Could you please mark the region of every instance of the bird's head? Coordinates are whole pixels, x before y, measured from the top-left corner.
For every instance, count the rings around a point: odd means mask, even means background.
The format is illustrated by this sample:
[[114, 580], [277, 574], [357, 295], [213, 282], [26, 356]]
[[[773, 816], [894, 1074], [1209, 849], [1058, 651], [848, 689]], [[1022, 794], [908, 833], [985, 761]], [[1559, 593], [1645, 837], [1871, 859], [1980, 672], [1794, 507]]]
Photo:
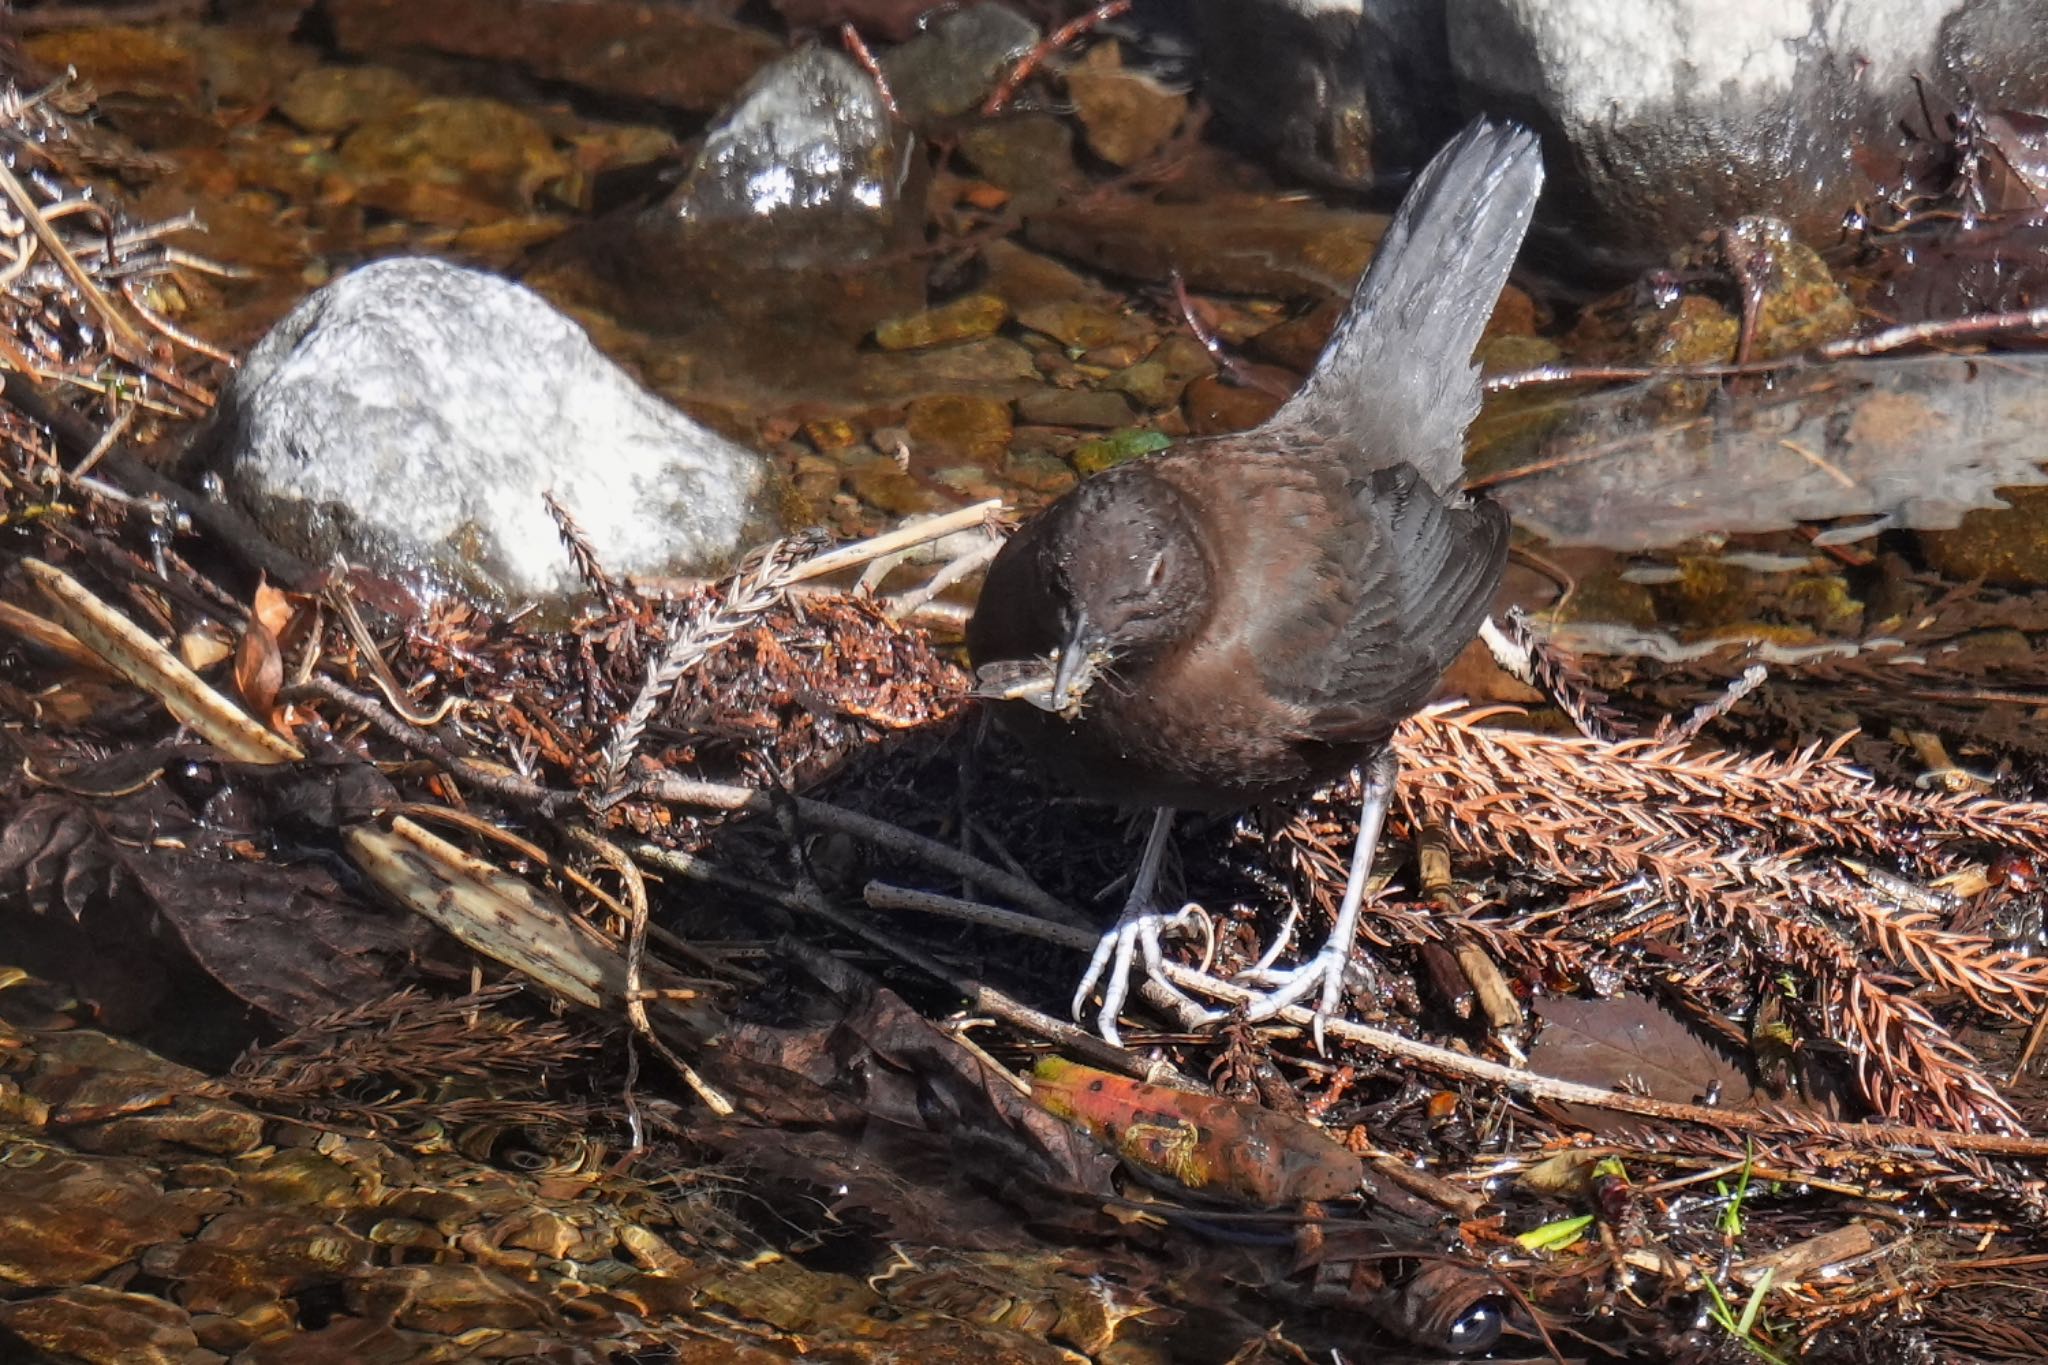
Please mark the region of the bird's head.
[[1197, 628], [1208, 605], [1210, 576], [1188, 504], [1178, 489], [1139, 466], [1129, 466], [1085, 482], [1045, 514], [1050, 520], [1042, 548], [1049, 575], [1058, 646], [1050, 709], [1068, 711], [1102, 671], [1137, 665], [1163, 652]]

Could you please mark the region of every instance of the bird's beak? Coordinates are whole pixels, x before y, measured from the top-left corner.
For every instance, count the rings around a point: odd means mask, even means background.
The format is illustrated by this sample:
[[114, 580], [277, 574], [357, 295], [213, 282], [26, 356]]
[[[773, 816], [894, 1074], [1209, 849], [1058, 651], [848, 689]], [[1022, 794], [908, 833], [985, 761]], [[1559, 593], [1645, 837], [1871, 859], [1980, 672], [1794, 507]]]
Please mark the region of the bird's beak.
[[1076, 611], [1066, 636], [1059, 648], [1051, 689], [1052, 710], [1063, 714], [1078, 705], [1091, 679], [1090, 657], [1092, 652], [1089, 622], [1085, 611]]

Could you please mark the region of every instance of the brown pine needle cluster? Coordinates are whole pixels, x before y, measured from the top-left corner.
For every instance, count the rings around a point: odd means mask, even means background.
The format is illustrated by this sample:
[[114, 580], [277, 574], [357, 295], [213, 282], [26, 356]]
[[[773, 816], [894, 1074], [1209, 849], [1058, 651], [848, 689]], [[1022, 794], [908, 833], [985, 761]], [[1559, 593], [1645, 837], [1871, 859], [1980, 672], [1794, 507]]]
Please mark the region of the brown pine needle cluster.
[[[1984, 936], [1950, 931], [1925, 907], [1905, 906], [1848, 872], [1837, 855], [1861, 855], [1926, 880], [1991, 849], [2048, 852], [2048, 805], [1887, 788], [1840, 757], [1846, 741], [1783, 755], [1739, 755], [1658, 737], [1608, 741], [1506, 728], [1500, 713], [1451, 705], [1422, 713], [1396, 737], [1405, 769], [1401, 794], [1411, 822], [1439, 824], [1470, 861], [1509, 865], [1582, 890], [1579, 900], [1665, 908], [1672, 933], [1733, 934], [1774, 971], [1793, 971], [1813, 984], [1815, 1013], [1829, 1037], [1854, 1055], [1859, 1083], [1872, 1107], [1894, 1119], [1940, 1126], [2017, 1128], [2020, 1121], [1965, 1048], [1910, 994], [1926, 986], [2005, 1020], [2031, 1020], [2048, 1002], [2048, 960], [1998, 945]], [[1745, 992], [1730, 961], [1727, 994]]]
[[238, 1059], [222, 1088], [239, 1099], [379, 1134], [424, 1121], [574, 1126], [586, 1116], [583, 1106], [547, 1092], [547, 1078], [586, 1063], [601, 1039], [559, 1023], [529, 1020], [499, 1008], [520, 989], [508, 983], [454, 998], [435, 998], [415, 988], [322, 1018]]

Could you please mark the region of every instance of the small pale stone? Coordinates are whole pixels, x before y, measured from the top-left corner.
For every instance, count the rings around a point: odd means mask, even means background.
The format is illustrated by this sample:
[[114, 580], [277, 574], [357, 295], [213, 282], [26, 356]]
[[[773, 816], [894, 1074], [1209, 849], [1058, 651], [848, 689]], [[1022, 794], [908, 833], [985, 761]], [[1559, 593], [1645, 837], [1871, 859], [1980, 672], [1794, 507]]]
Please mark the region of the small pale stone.
[[1140, 330], [1134, 321], [1110, 310], [1068, 301], [1054, 301], [1019, 309], [1018, 320], [1024, 327], [1054, 338], [1067, 346], [1082, 350], [1090, 350], [1134, 339]]
[[1009, 308], [1002, 298], [990, 293], [976, 293], [912, 315], [884, 320], [875, 330], [876, 343], [885, 351], [913, 350], [977, 339], [994, 334], [1009, 317]]
[[1052, 495], [1063, 493], [1077, 482], [1075, 471], [1055, 456], [1042, 451], [1022, 450], [1013, 453], [1005, 460], [1002, 471], [1003, 476], [1018, 485], [1036, 492]]
[[1097, 390], [1066, 390], [1049, 388], [1024, 396], [1017, 403], [1018, 416], [1026, 421], [1042, 425], [1096, 428], [1113, 428], [1123, 426], [1131, 420], [1131, 407], [1120, 393]]
[[302, 129], [312, 133], [331, 134], [344, 132], [367, 120], [410, 107], [426, 97], [426, 89], [391, 67], [372, 65], [350, 66], [322, 65], [303, 72], [285, 89], [278, 111]]
[[1116, 167], [1130, 167], [1159, 151], [1183, 120], [1187, 110], [1187, 97], [1144, 75], [1122, 70], [1115, 43], [1102, 43], [1066, 75], [1067, 91], [1073, 100], [1090, 149]]
[[842, 418], [818, 419], [805, 423], [802, 429], [804, 435], [815, 449], [821, 452], [842, 450], [857, 444], [860, 439], [860, 433], [852, 423]]
[[1009, 447], [1012, 425], [1009, 403], [983, 395], [951, 394], [918, 398], [910, 404], [906, 421], [913, 460], [927, 468], [961, 459], [987, 466], [995, 464]]
[[849, 484], [862, 502], [890, 516], [916, 515], [937, 510], [942, 504], [938, 494], [901, 470], [887, 457], [880, 457], [855, 467], [850, 471]]

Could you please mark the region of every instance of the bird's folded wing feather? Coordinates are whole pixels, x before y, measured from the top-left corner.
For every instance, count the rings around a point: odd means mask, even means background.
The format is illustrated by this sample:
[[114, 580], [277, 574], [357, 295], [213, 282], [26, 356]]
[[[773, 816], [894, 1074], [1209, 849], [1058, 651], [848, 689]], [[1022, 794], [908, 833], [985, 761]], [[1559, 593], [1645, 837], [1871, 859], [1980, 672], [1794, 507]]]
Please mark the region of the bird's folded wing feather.
[[1274, 614], [1270, 637], [1254, 654], [1274, 695], [1302, 708], [1305, 737], [1334, 743], [1383, 738], [1403, 718], [1425, 702], [1446, 668], [1476, 633], [1503, 571], [1509, 536], [1508, 516], [1494, 503], [1440, 498], [1415, 468], [1403, 464], [1356, 479], [1338, 495], [1350, 498], [1351, 533], [1326, 539], [1317, 562], [1305, 563], [1292, 610]]

